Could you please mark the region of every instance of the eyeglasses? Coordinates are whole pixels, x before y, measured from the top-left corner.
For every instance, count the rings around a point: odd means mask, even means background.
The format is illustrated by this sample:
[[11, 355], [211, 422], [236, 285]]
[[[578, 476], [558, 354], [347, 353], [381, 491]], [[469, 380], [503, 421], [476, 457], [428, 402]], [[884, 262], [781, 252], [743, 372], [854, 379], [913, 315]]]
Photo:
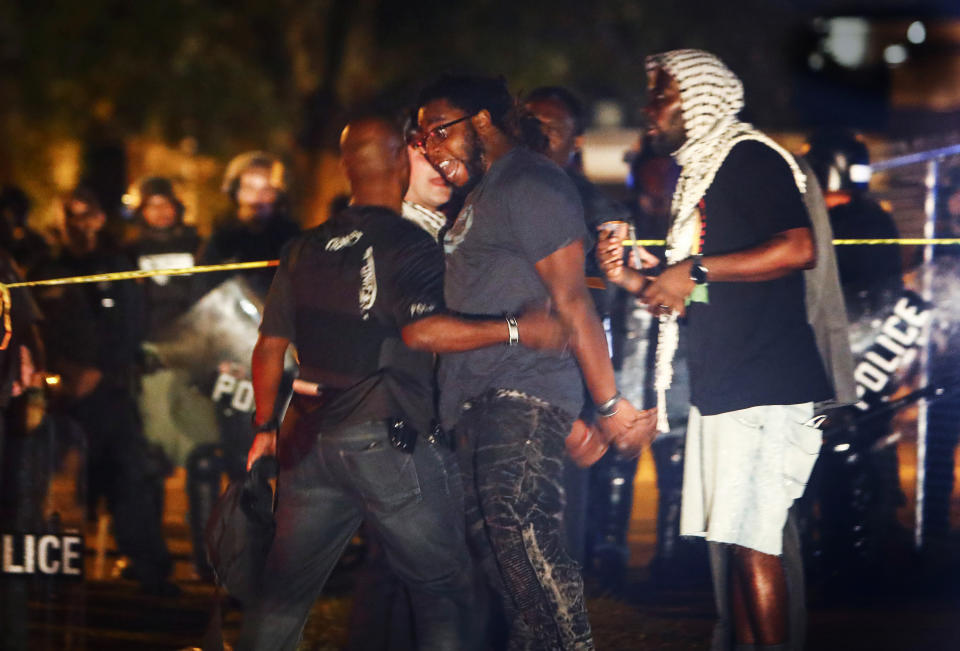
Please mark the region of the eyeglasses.
[[412, 132], [408, 138], [408, 143], [424, 154], [427, 146], [431, 141], [438, 144], [446, 140], [448, 136], [447, 130], [451, 127], [457, 124], [472, 118], [475, 114], [469, 114], [459, 118], [439, 125], [426, 132], [418, 129]]

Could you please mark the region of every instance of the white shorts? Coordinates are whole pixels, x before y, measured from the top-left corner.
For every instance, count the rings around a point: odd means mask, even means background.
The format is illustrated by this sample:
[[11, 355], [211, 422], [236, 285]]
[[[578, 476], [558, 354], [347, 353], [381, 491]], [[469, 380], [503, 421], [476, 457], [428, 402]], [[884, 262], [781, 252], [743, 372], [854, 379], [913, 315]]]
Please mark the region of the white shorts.
[[681, 535], [705, 537], [709, 541], [734, 544], [772, 555], [781, 555], [783, 530], [788, 510], [794, 500], [802, 495], [822, 442], [821, 430], [807, 424], [813, 416], [812, 402], [792, 405], [761, 406], [704, 417], [695, 407], [691, 408], [687, 431], [680, 529]]

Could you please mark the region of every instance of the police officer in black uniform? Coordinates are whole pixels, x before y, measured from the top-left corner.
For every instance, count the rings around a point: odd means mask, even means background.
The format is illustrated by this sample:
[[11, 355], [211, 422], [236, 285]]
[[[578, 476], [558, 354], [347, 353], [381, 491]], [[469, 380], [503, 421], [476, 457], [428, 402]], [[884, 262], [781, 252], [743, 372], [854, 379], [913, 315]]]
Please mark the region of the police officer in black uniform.
[[[252, 151], [237, 156], [228, 165], [221, 189], [231, 200], [231, 210], [217, 220], [218, 224], [200, 255], [199, 265], [208, 265], [276, 259], [285, 244], [300, 233], [300, 226], [290, 218], [286, 190], [285, 167], [276, 156], [263, 151]], [[244, 277], [260, 297], [265, 296], [272, 280], [273, 268], [245, 273]], [[211, 274], [211, 282], [223, 280], [220, 274]]]
[[[5, 533], [34, 533], [50, 531], [44, 510], [52, 470], [55, 465], [55, 449], [50, 421], [44, 417], [41, 378], [35, 372], [43, 368], [43, 353], [36, 328], [40, 313], [27, 289], [11, 289], [8, 304], [4, 304], [0, 322], [0, 521]], [[6, 650], [25, 651], [29, 648], [28, 625], [28, 592], [32, 577], [2, 574], [0, 578], [0, 637]], [[22, 280], [7, 252], [0, 248], [0, 282], [8, 284]]]
[[28, 223], [31, 201], [25, 192], [18, 186], [8, 185], [0, 189], [0, 245], [25, 274], [31, 273], [39, 266], [49, 261], [51, 253], [50, 248], [44, 237], [30, 227]]
[[[46, 317], [41, 326], [50, 370], [62, 376], [63, 410], [83, 428], [87, 445], [88, 508], [91, 517], [100, 498], [104, 496], [113, 519], [114, 534], [120, 552], [129, 557], [131, 563], [123, 575], [138, 581], [144, 591], [157, 594], [176, 594], [177, 587], [166, 580], [172, 567], [162, 530], [162, 476], [148, 454], [135, 399], [136, 366], [143, 329], [143, 300], [137, 284], [129, 281], [41, 287], [36, 296]], [[94, 193], [82, 188], [75, 190], [64, 203], [66, 240], [62, 254], [36, 275], [41, 278], [88, 275], [130, 270], [131, 262], [107, 241], [104, 231], [106, 218]]]
[[[184, 206], [176, 195], [171, 181], [163, 177], [149, 177], [139, 185], [139, 203], [135, 213], [135, 226], [128, 236], [127, 252], [140, 270], [183, 268], [194, 266], [201, 241], [196, 228], [184, 223]], [[161, 331], [189, 309], [196, 298], [193, 286], [194, 277], [186, 276], [156, 276], [145, 280], [142, 285], [145, 299], [146, 319], [146, 341], [157, 341]]]
[[[846, 407], [831, 413], [831, 422], [844, 425], [842, 434], [833, 436], [823, 450], [814, 477], [818, 483], [820, 557], [828, 577], [836, 582], [830, 593], [835, 597], [847, 591], [867, 593], [881, 579], [885, 550], [895, 543], [904, 544], [906, 537], [895, 512], [906, 500], [900, 488], [896, 442], [884, 441], [891, 429], [893, 413], [880, 414], [858, 425], [851, 420], [862, 413], [853, 407]], [[806, 159], [823, 189], [834, 237], [841, 239], [872, 238], [898, 238], [899, 233], [891, 214], [869, 196], [869, 152], [861, 138], [846, 131], [825, 130], [812, 135]], [[898, 245], [836, 246], [837, 266], [847, 312], [851, 323], [883, 319], [903, 292], [901, 254]], [[862, 397], [873, 408], [883, 408], [882, 396]]]
[[[263, 151], [252, 151], [238, 155], [228, 164], [221, 189], [231, 200], [231, 210], [218, 219], [213, 233], [199, 254], [198, 264], [205, 265], [273, 260], [278, 258], [284, 245], [300, 233], [300, 227], [289, 217], [285, 167], [276, 156]], [[220, 490], [221, 477], [224, 472], [233, 480], [243, 476], [246, 452], [253, 438], [249, 411], [236, 408], [233, 391], [218, 391], [215, 383], [212, 397], [216, 403], [216, 418], [220, 436], [220, 444], [201, 444], [192, 451], [187, 460], [187, 486], [190, 505], [190, 523], [194, 552], [194, 564], [199, 578], [212, 580], [212, 572], [203, 553], [204, 528]], [[274, 274], [273, 268], [243, 271], [242, 278], [261, 302], [266, 295]], [[199, 277], [198, 284], [206, 292], [224, 280], [225, 273], [212, 273]], [[232, 372], [244, 379], [244, 370], [227, 363]]]

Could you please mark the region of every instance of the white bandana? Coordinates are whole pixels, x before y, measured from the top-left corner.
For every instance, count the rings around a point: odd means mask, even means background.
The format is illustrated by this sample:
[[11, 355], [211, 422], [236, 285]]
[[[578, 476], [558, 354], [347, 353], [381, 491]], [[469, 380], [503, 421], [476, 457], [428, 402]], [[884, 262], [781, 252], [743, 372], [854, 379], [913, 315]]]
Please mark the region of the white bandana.
[[429, 234], [436, 241], [440, 231], [446, 224], [446, 218], [442, 213], [430, 209], [419, 204], [404, 200], [401, 214], [403, 218], [414, 223]]
[[[671, 226], [667, 236], [667, 264], [674, 264], [689, 257], [698, 238], [700, 225], [698, 204], [709, 188], [722, 164], [735, 145], [746, 140], [754, 140], [764, 143], [779, 153], [791, 168], [800, 193], [805, 192], [806, 180], [792, 156], [775, 142], [749, 124], [738, 120], [736, 116], [744, 106], [742, 83], [724, 63], [710, 53], [693, 49], [681, 49], [651, 56], [646, 61], [647, 71], [662, 68], [676, 80], [679, 88], [686, 135], [685, 143], [672, 155], [682, 169], [672, 200], [671, 211]], [[656, 357], [654, 386], [658, 397], [658, 430], [668, 432], [665, 393], [672, 383], [673, 371], [672, 365], [678, 342], [679, 333], [676, 314], [661, 315]]]

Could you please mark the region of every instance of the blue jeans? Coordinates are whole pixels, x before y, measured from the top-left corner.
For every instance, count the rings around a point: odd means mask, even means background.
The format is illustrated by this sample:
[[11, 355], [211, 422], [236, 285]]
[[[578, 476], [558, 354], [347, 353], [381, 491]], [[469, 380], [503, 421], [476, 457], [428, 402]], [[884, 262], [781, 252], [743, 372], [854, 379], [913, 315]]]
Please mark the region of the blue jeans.
[[340, 556], [363, 519], [376, 534], [391, 567], [410, 589], [419, 649], [465, 649], [470, 617], [472, 588], [469, 556], [465, 542], [462, 482], [454, 453], [440, 444], [432, 445], [421, 435], [412, 454], [391, 447], [384, 423], [378, 421], [349, 427], [330, 434], [320, 433], [312, 450], [293, 467], [280, 473], [275, 537], [267, 559], [262, 593], [246, 614], [238, 648], [244, 650], [295, 649], [310, 610]]
[[503, 389], [490, 391], [469, 402], [456, 425], [465, 484], [468, 533], [471, 545], [494, 588], [501, 594], [510, 625], [509, 649], [587, 650], [594, 648], [585, 606], [580, 566], [567, 554], [563, 525], [564, 495], [562, 484], [564, 443], [574, 417], [535, 398]]

